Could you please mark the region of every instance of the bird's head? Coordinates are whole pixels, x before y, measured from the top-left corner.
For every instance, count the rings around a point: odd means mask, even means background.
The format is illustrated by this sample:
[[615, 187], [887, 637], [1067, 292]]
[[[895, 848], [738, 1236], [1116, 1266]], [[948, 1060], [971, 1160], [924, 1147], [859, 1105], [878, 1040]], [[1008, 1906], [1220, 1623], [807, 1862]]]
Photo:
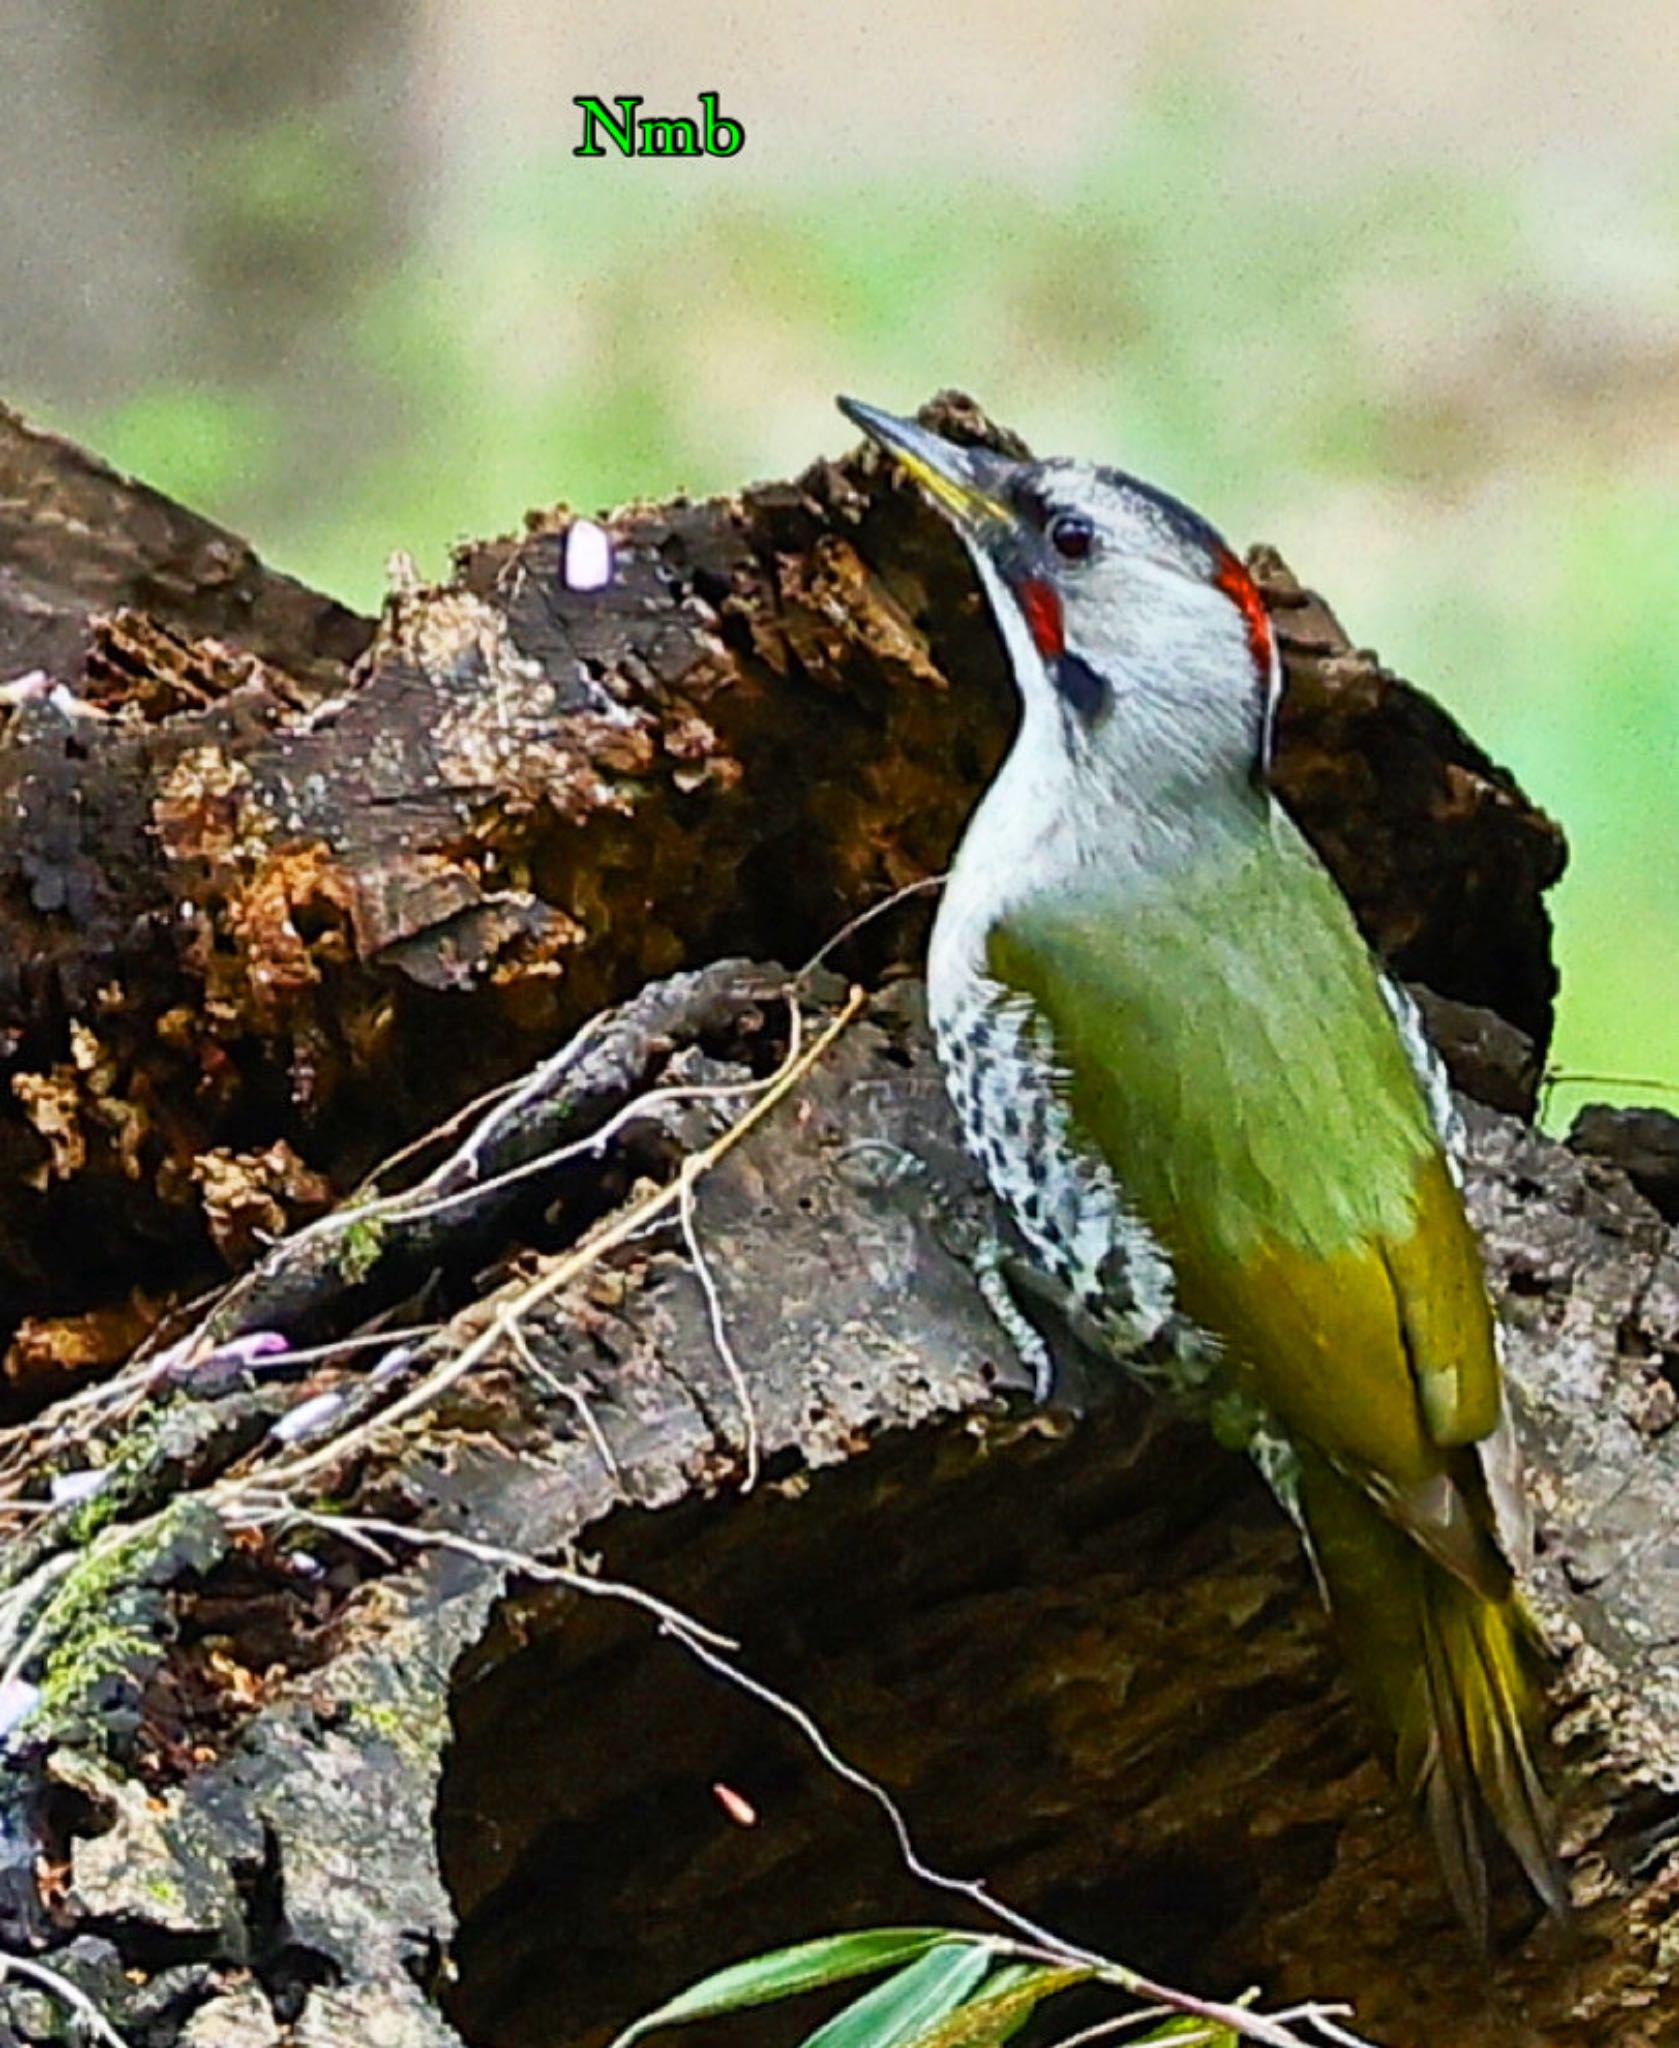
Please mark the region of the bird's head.
[[1153, 791], [1186, 795], [1228, 777], [1246, 787], [1264, 774], [1280, 674], [1274, 638], [1262, 597], [1243, 563], [1205, 520], [1172, 497], [1117, 470], [1066, 458], [1022, 462], [950, 442], [919, 424], [843, 398], [840, 410], [896, 458], [954, 525], [967, 546], [996, 614], [1023, 701], [1024, 719], [1042, 746], [1059, 744], [1072, 771], [1093, 775], [1135, 798]]

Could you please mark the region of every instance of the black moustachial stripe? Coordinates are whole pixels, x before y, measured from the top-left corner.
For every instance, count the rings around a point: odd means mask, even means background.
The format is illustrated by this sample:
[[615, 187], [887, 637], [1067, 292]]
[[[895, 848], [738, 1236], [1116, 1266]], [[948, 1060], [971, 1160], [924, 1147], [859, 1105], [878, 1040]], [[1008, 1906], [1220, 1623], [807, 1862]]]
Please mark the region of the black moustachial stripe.
[[1069, 650], [1062, 652], [1050, 666], [1051, 677], [1059, 693], [1074, 711], [1087, 720], [1093, 719], [1107, 704], [1108, 686], [1103, 677], [1079, 655]]

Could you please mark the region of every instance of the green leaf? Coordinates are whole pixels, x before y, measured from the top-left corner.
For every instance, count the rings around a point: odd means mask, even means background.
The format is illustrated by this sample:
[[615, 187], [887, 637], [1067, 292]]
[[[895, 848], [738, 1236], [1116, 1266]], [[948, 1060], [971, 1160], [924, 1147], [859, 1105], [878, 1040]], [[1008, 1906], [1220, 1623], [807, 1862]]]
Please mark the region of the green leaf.
[[610, 2048], [626, 2048], [655, 2030], [758, 2005], [771, 2003], [822, 1987], [909, 1963], [952, 1941], [951, 1930], [939, 1928], [863, 1929], [829, 1936], [745, 1960], [706, 1977], [617, 2035]]
[[1006, 2041], [1024, 2025], [1040, 2002], [1073, 1985], [1088, 1981], [1096, 1974], [1091, 1966], [1015, 1965], [995, 1972], [978, 1995], [926, 2031], [905, 2042], [902, 2048], [993, 2048]]
[[988, 1943], [949, 1939], [851, 2003], [806, 2038], [801, 2048], [907, 2048], [961, 2005], [990, 1969], [994, 1957]]
[[1169, 2021], [1137, 2038], [1134, 2048], [1150, 2048], [1150, 2044], [1160, 2044], [1189, 2039], [1199, 2048], [1240, 2048], [1238, 2036], [1228, 2028], [1190, 2015]]

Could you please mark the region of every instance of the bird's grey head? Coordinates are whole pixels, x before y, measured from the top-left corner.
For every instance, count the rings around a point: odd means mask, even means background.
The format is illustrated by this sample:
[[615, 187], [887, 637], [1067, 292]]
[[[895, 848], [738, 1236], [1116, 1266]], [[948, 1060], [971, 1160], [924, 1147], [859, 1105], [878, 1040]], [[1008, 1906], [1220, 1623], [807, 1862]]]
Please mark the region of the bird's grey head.
[[1072, 459], [1021, 462], [947, 441], [916, 423], [843, 398], [840, 409], [893, 455], [955, 525], [969, 549], [997, 616], [1024, 703], [1024, 739], [1063, 751], [1068, 772], [1083, 782], [1093, 778], [1131, 799], [1192, 800], [1221, 783], [1246, 789], [1263, 776], [1279, 679], [1274, 638], [1263, 601], [1244, 565], [1206, 521], [1176, 499], [1119, 471]]

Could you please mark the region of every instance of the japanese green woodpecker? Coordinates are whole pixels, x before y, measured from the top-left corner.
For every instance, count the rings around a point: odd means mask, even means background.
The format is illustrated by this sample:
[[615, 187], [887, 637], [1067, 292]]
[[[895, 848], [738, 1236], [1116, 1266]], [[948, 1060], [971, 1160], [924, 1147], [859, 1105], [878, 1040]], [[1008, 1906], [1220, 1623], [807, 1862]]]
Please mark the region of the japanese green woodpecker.
[[963, 1133], [1044, 1278], [1122, 1356], [1148, 1346], [1170, 1379], [1248, 1446], [1301, 1530], [1338, 1627], [1354, 1688], [1387, 1736], [1395, 1774], [1425, 1810], [1456, 1905], [1479, 1934], [1488, 1918], [1481, 1816], [1489, 1812], [1547, 1905], [1566, 1904], [1529, 1739], [1535, 1711], [1531, 1633], [1511, 1565], [1522, 1556], [1525, 1520], [1484, 1275], [1451, 1160], [1450, 1095], [1409, 1000], [1371, 957], [1335, 884], [1266, 786], [1280, 665], [1265, 605], [1246, 568], [1203, 519], [1156, 488], [1080, 460], [1015, 461], [950, 443], [913, 422], [843, 399], [842, 410], [897, 459], [961, 533], [993, 611], [1021, 700], [1019, 733], [958, 849], [933, 933], [928, 978], [932, 1026]]

